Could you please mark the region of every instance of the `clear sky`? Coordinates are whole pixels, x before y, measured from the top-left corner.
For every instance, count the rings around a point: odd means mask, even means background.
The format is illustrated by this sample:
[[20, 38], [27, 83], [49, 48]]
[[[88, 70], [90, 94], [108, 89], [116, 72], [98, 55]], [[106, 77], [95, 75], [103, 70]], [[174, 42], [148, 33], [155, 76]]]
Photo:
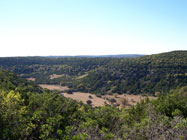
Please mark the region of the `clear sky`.
[[0, 0], [0, 56], [24, 56], [47, 55], [90, 55], [113, 54], [151, 54], [171, 51], [174, 50], [187, 50], [187, 0]]

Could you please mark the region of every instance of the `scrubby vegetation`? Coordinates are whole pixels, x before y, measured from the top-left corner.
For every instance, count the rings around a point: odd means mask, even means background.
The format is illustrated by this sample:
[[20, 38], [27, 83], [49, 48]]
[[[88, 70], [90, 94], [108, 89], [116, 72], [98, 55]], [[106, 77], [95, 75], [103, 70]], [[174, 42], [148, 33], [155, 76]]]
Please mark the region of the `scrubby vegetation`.
[[[17, 76], [12, 72], [8, 72], [10, 71], [0, 69], [0, 89], [6, 91], [14, 90], [15, 91], [23, 93], [21, 94], [28, 92], [36, 92], [41, 93], [43, 89], [39, 88], [36, 83], [31, 82], [21, 78]], [[47, 93], [47, 90], [46, 91]]]
[[187, 85], [187, 51], [182, 51], [180, 52], [173, 52], [154, 55], [146, 56], [138, 58], [124, 59], [113, 59], [108, 63], [104, 66], [98, 68], [90, 72], [88, 76], [83, 79], [82, 80], [79, 86], [79, 89], [86, 90], [89, 92], [109, 93], [125, 93], [138, 94], [143, 93], [143, 94], [147, 93], [152, 95], [156, 92], [167, 92], [172, 89], [173, 89]]
[[161, 95], [157, 100], [150, 101], [147, 99], [128, 109], [120, 109], [106, 105], [102, 107], [93, 107], [68, 99], [57, 93], [53, 93], [49, 91], [45, 91], [34, 85], [34, 84], [21, 79], [16, 76], [11, 72], [1, 70], [0, 102], [0, 139], [22, 140], [23, 139], [32, 140], [36, 139], [43, 140], [129, 140], [127, 139], [136, 140], [149, 140], [168, 139], [183, 140], [187, 139], [187, 87], [185, 86]]
[[[0, 58], [0, 67], [8, 70], [0, 70], [0, 139], [4, 140], [8, 139], [13, 140], [67, 140], [148, 140], [168, 139], [183, 140], [187, 139], [187, 51], [177, 51], [168, 53], [134, 58], [58, 58], [32, 57]], [[153, 95], [158, 96], [158, 99], [149, 101], [149, 99], [143, 100], [135, 105], [128, 108], [118, 107], [108, 105], [101, 107], [92, 107], [92, 96], [90, 96], [86, 104], [69, 99], [56, 92], [48, 91], [37, 86], [42, 83], [45, 84], [58, 84], [64, 86], [69, 86], [68, 93], [71, 94], [75, 91], [82, 91], [94, 93], [99, 97], [104, 94], [121, 93], [129, 93], [149, 95]], [[114, 94], [115, 99], [110, 99], [110, 101], [118, 106], [115, 102], [119, 94]], [[121, 101], [123, 105], [129, 104], [125, 97]], [[21, 78], [29, 78], [31, 77], [35, 78], [35, 81], [28, 81]], [[51, 78], [55, 74], [61, 76]]]
[[[29, 78], [31, 77], [36, 78], [35, 81], [38, 84], [58, 84], [63, 86], [67, 86], [73, 91], [78, 91], [94, 93], [107, 94], [117, 93], [142, 94], [146, 94], [153, 95], [156, 93], [164, 93], [168, 92], [173, 89], [187, 85], [187, 51], [175, 51], [173, 52], [140, 57], [136, 58], [85, 58], [77, 57], [58, 58], [36, 57], [26, 57], [4, 58], [0, 58], [0, 67], [14, 72], [24, 78]], [[60, 77], [50, 79], [52, 74], [61, 75]]]

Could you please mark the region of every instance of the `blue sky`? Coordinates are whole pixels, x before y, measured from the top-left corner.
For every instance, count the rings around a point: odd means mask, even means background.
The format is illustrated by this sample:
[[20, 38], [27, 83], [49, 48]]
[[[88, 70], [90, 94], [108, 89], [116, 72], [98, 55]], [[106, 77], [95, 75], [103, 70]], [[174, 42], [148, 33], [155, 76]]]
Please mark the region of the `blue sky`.
[[187, 0], [0, 0], [0, 48], [1, 46], [0, 56], [22, 56], [45, 55], [89, 55], [112, 54], [151, 54], [165, 52], [175, 50], [187, 50]]

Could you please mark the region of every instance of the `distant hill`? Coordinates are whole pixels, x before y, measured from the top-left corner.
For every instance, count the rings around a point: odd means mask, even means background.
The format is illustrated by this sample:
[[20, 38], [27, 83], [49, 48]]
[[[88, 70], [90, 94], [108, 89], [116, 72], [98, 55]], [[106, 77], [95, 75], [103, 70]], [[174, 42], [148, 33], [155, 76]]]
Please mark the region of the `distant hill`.
[[144, 93], [150, 93], [154, 94], [154, 92], [166, 92], [173, 89], [187, 85], [187, 51], [176, 51], [172, 52], [153, 55], [145, 56], [137, 58], [125, 59], [114, 59], [104, 66], [99, 68], [92, 71], [84, 78], [81, 81], [78, 88], [84, 91], [107, 94], [105, 93], [137, 93], [135, 94]]
[[[124, 93], [141, 94], [145, 93], [149, 94], [153, 94], [156, 92], [167, 92], [172, 89], [173, 89], [187, 85], [187, 51], [175, 51], [171, 52], [151, 55], [147, 55], [139, 57], [127, 58], [120, 55], [116, 56], [90, 57], [47, 57], [10, 57], [0, 58], [0, 68], [6, 69], [14, 72], [18, 75], [24, 78], [35, 78], [37, 84], [59, 84], [63, 86], [68, 86], [71, 90], [89, 92], [99, 94]], [[52, 74], [60, 75], [59, 78], [50, 79]]]
[[78, 57], [83, 58], [98, 58], [99, 57], [104, 58], [108, 58], [106, 57], [111, 58], [127, 58], [140, 57], [145, 55], [137, 54], [120, 54], [118, 55], [83, 55], [69, 56], [46, 56], [44, 57], [55, 58], [62, 58], [69, 57], [80, 58]]

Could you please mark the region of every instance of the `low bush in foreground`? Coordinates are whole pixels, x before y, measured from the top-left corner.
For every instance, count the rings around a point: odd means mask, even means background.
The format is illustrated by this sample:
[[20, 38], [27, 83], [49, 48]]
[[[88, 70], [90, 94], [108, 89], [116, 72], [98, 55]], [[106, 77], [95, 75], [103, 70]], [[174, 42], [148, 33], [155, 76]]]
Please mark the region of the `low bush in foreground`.
[[174, 139], [178, 139], [183, 140], [187, 139], [187, 87], [184, 87], [173, 91], [169, 94], [164, 96], [160, 96], [157, 100], [151, 101], [147, 99], [128, 109], [122, 109], [120, 110], [114, 107], [108, 105], [101, 107], [93, 107], [65, 98], [59, 94], [55, 93], [34, 93], [30, 92], [24, 94], [28, 95], [22, 97], [20, 92], [14, 91], [0, 91], [0, 139], [22, 140], [23, 139], [31, 140], [35, 139], [48, 140], [117, 140], [125, 140], [129, 139], [134, 140], [143, 140]]

